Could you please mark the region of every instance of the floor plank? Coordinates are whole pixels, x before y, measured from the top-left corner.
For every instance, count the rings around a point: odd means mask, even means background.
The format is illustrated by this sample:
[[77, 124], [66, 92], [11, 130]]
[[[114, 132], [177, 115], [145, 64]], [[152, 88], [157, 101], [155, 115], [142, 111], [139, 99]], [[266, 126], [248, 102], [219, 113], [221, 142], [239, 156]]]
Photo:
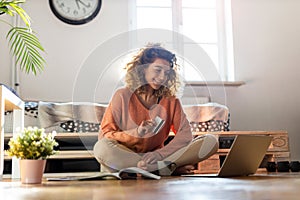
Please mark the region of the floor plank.
[[19, 180], [12, 180], [9, 178], [4, 178], [0, 183], [0, 193], [1, 199], [20, 200], [26, 199], [35, 200], [45, 199], [46, 200], [55, 199], [65, 200], [70, 199], [74, 200], [103, 199], [107, 200], [112, 199], [148, 200], [173, 199], [227, 199], [289, 199], [298, 199], [300, 195], [300, 173], [291, 173], [264, 173], [253, 176], [246, 177], [224, 178], [209, 178], [173, 177], [164, 177], [160, 180], [139, 179], [137, 180], [111, 180], [89, 181], [69, 181], [61, 182], [43, 180], [42, 184], [35, 185], [25, 184], [21, 184]]

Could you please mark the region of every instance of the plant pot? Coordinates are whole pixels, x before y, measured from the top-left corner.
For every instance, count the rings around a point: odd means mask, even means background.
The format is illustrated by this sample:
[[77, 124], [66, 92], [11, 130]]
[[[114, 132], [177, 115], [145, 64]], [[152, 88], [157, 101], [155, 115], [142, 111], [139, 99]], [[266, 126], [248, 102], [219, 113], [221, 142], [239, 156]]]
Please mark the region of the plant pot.
[[21, 178], [21, 182], [25, 184], [40, 184], [42, 181], [44, 171], [46, 163], [46, 160], [28, 160], [24, 159], [26, 160], [20, 160], [20, 168]]

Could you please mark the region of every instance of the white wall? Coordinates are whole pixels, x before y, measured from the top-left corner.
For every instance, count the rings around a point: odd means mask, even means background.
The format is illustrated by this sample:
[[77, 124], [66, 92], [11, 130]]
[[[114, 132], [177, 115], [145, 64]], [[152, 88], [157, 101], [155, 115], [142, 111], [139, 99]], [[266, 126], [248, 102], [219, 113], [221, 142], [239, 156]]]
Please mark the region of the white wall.
[[[6, 40], [6, 36], [10, 28], [10, 26], [5, 23], [0, 21], [0, 31], [1, 35], [0, 40], [0, 82], [6, 84], [10, 85], [11, 83], [11, 60], [8, 47], [8, 41]], [[12, 23], [12, 19], [9, 17], [5, 15], [0, 15], [0, 19], [9, 23]]]
[[[225, 104], [231, 109], [231, 130], [287, 130], [289, 134], [292, 159], [300, 160], [300, 125], [299, 121], [300, 115], [300, 92], [298, 88], [300, 84], [300, 70], [298, 66], [300, 62], [300, 42], [299, 38], [300, 28], [300, 0], [232, 0], [234, 47], [236, 75], [236, 79], [245, 81], [246, 85], [238, 87], [231, 87], [225, 88], [226, 94], [226, 99], [214, 99]], [[80, 69], [91, 51], [104, 42], [123, 32], [128, 31], [128, 11], [127, 0], [103, 0], [102, 10], [95, 20], [83, 26], [70, 26], [59, 21], [51, 12], [47, 1], [29, 0], [25, 7], [33, 20], [33, 26], [46, 50], [47, 67], [41, 74], [35, 77], [31, 75], [21, 75], [21, 95], [24, 99], [54, 101], [71, 101], [77, 73]], [[0, 69], [1, 67], [0, 81], [10, 85], [10, 60], [5, 48], [7, 42], [1, 37]], [[196, 88], [198, 94], [206, 93], [206, 89]], [[210, 87], [217, 92], [224, 88]], [[0, 31], [4, 30], [1, 24]], [[111, 73], [113, 78], [115, 74]], [[107, 89], [106, 85], [103, 90]]]
[[[59, 101], [71, 101], [73, 97], [72, 95], [77, 76], [83, 64], [93, 50], [103, 43], [116, 35], [128, 30], [127, 9], [127, 2], [123, 0], [102, 1], [102, 8], [99, 15], [92, 21], [86, 24], [78, 26], [70, 25], [62, 22], [55, 17], [51, 11], [47, 0], [30, 0], [24, 5], [24, 9], [29, 13], [33, 21], [33, 28], [38, 34], [40, 40], [46, 51], [45, 58], [46, 56], [47, 66], [43, 72], [39, 76], [27, 75], [22, 72], [20, 83], [21, 81], [20, 93], [24, 98], [32, 100]], [[97, 59], [101, 62], [101, 56]]]
[[300, 73], [299, 62], [300, 64], [300, 42], [299, 38], [300, 28], [300, 1], [296, 0], [232, 0], [234, 44], [235, 61], [236, 71], [236, 79], [246, 81], [246, 85], [236, 88], [227, 88], [227, 102], [232, 114], [232, 128], [236, 130], [288, 130], [292, 155], [292, 159], [300, 160], [300, 147], [299, 143], [300, 139], [300, 91], [299, 89], [300, 81], [299, 77]]

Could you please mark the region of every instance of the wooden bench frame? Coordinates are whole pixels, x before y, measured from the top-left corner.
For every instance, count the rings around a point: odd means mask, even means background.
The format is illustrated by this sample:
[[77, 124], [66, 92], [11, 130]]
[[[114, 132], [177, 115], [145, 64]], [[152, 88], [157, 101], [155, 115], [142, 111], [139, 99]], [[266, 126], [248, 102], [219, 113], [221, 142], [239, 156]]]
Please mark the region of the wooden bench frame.
[[[234, 137], [241, 134], [256, 135], [268, 135], [273, 136], [273, 139], [265, 157], [265, 161], [271, 161], [290, 160], [290, 152], [288, 135], [287, 131], [227, 131], [223, 132], [193, 132], [194, 136], [202, 135], [207, 134], [212, 134], [216, 136], [220, 140], [221, 137]], [[210, 171], [218, 171], [220, 167], [220, 157], [226, 156], [230, 149], [228, 148], [223, 149], [219, 148], [217, 153], [206, 160], [199, 163], [197, 171], [200, 173]], [[92, 150], [60, 150], [59, 153], [48, 158], [49, 159], [84, 159], [88, 158], [92, 159], [94, 158]], [[98, 133], [58, 133], [55, 139], [66, 139], [83, 138], [87, 139], [97, 140], [98, 136]], [[11, 134], [4, 134], [7, 139], [13, 135]], [[7, 155], [5, 155], [5, 160], [10, 160], [11, 158]], [[171, 132], [170, 136], [175, 136]]]

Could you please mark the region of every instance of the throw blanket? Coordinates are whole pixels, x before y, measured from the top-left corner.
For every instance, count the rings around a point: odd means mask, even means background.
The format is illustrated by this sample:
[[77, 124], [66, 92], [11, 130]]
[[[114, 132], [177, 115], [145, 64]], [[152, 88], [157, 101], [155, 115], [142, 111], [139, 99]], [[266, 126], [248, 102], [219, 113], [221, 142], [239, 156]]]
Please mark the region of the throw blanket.
[[[99, 126], [107, 106], [106, 104], [86, 103], [76, 103], [71, 102], [67, 103], [49, 102], [29, 102], [25, 102], [25, 107], [24, 126], [36, 126], [45, 128], [47, 131], [51, 131], [55, 130], [61, 132], [98, 132], [100, 127]], [[216, 103], [208, 103], [206, 104], [184, 105], [183, 108], [191, 125], [192, 131], [198, 132], [226, 131], [230, 130], [229, 110], [226, 106]], [[13, 112], [5, 112], [5, 117], [4, 130], [7, 134], [12, 132], [12, 124]]]
[[62, 103], [44, 102], [40, 101], [38, 107], [38, 114], [41, 127], [46, 128], [57, 125], [63, 122], [66, 122], [72, 120], [77, 120], [92, 123], [96, 123], [100, 124], [101, 120], [106, 109], [107, 105], [92, 103], [82, 103], [74, 102]]
[[189, 105], [183, 106], [183, 108], [186, 114], [189, 121], [192, 122], [204, 122], [212, 120], [216, 120], [220, 121], [227, 122], [228, 120], [229, 111], [227, 107], [223, 105], [216, 103], [205, 103], [207, 104]]

